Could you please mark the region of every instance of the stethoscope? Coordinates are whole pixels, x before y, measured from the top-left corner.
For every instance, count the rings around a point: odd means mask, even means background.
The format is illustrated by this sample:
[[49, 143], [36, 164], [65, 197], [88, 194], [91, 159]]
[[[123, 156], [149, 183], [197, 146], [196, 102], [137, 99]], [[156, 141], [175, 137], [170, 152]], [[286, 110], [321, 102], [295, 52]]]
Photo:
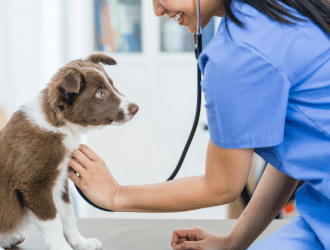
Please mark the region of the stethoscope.
[[[195, 117], [191, 131], [187, 141], [180, 158], [178, 163], [171, 176], [166, 180], [169, 181], [173, 180], [179, 171], [181, 167], [187, 153], [196, 131], [200, 115], [201, 103], [201, 78], [202, 78], [198, 60], [200, 55], [202, 51], [202, 42], [201, 25], [200, 4], [200, 0], [198, 0], [197, 9], [197, 17], [198, 15], [197, 24], [197, 34], [194, 34], [194, 38], [195, 48], [194, 48], [197, 61], [197, 88], [198, 86], [197, 95], [197, 103]], [[110, 212], [114, 212], [114, 211], [103, 208], [96, 205], [90, 201], [76, 185], [75, 186], [78, 192], [85, 201], [96, 208], [100, 209], [101, 210]]]

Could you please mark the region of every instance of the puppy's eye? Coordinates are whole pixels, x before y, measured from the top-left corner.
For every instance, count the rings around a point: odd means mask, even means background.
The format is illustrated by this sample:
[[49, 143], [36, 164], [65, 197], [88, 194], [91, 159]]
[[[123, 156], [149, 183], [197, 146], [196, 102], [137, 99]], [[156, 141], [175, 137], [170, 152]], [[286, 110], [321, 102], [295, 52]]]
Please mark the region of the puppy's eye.
[[96, 94], [96, 96], [100, 98], [104, 97], [104, 92], [101, 90], [99, 90]]

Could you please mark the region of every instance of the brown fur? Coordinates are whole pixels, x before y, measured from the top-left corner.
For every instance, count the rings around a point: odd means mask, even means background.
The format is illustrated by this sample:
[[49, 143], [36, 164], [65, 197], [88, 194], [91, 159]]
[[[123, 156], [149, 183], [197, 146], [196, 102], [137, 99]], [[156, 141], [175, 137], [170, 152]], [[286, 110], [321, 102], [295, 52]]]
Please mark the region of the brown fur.
[[[30, 121], [23, 108], [15, 113], [7, 124], [0, 132], [0, 233], [14, 230], [26, 214], [27, 210], [31, 210], [40, 220], [49, 220], [55, 218], [57, 212], [52, 195], [52, 190], [59, 175], [58, 167], [70, 153], [63, 143], [65, 135], [40, 129]], [[115, 121], [119, 122], [125, 119], [124, 113], [118, 109], [120, 100], [111, 90], [104, 77], [113, 85], [112, 81], [106, 73], [100, 62], [110, 65], [116, 64], [115, 60], [103, 54], [92, 55], [85, 60], [78, 60], [70, 62], [59, 70], [48, 85], [41, 93], [41, 106], [43, 114], [48, 122], [53, 126], [59, 128], [63, 126], [68, 122], [83, 126], [94, 125], [108, 125]], [[67, 180], [62, 195], [62, 201], [69, 203], [70, 201]], [[130, 113], [135, 114], [139, 108], [134, 104], [130, 104]], [[97, 98], [95, 94], [101, 89], [105, 97]]]
[[[51, 190], [55, 182], [58, 172], [57, 168], [63, 159], [65, 153], [65, 149], [62, 143], [63, 135], [50, 132], [42, 131], [28, 121], [23, 111], [18, 111], [13, 116], [6, 126], [0, 132], [0, 181], [1, 185], [0, 190], [0, 219], [1, 223], [0, 228], [1, 233], [14, 229], [23, 217], [28, 207], [40, 220], [45, 220], [54, 218], [56, 214], [56, 209], [51, 195]], [[47, 209], [39, 209], [45, 207], [47, 205]]]
[[[102, 55], [99, 60], [96, 54], [85, 60], [77, 60], [69, 63], [56, 74], [49, 85], [43, 92], [43, 110], [49, 122], [54, 126], [59, 127], [64, 125], [63, 119], [83, 126], [94, 125], [110, 125], [114, 120], [119, 121], [124, 119], [123, 115], [119, 114], [118, 105], [120, 101], [112, 92], [102, 76], [95, 74], [95, 70], [101, 71], [116, 91], [119, 91], [113, 86], [113, 82], [108, 76], [102, 66], [94, 63], [99, 61], [111, 65], [116, 64], [112, 58], [107, 60]], [[105, 94], [105, 101], [98, 100], [94, 98], [94, 94], [98, 89], [102, 89]], [[85, 104], [87, 101], [89, 104], [87, 108]], [[101, 102], [107, 104], [101, 106]], [[77, 105], [72, 106], [73, 102]], [[93, 93], [91, 95], [85, 93]]]
[[65, 190], [62, 194], [62, 200], [67, 203], [70, 203], [69, 189], [68, 185], [68, 181], [66, 181], [64, 188]]

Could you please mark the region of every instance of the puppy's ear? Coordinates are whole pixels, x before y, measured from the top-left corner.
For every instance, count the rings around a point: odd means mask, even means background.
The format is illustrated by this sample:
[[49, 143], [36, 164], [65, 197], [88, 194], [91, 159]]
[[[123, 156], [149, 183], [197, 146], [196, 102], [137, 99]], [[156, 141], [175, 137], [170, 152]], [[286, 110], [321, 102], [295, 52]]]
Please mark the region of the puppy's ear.
[[97, 64], [101, 62], [102, 63], [109, 65], [116, 65], [117, 63], [114, 59], [102, 53], [98, 53], [96, 54], [92, 54], [85, 60], [88, 61], [89, 61]]
[[60, 84], [60, 88], [61, 87], [66, 91], [69, 93], [79, 93], [80, 87], [81, 87], [81, 83], [83, 79], [83, 75], [82, 72], [77, 69], [71, 68], [73, 69], [68, 69], [65, 73], [65, 75], [62, 80]]

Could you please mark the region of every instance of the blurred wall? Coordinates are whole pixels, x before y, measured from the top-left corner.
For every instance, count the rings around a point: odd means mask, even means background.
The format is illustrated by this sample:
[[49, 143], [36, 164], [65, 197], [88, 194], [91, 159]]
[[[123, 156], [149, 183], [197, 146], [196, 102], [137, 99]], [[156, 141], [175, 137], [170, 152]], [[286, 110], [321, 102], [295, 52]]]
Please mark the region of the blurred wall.
[[93, 49], [93, 32], [85, 31], [92, 28], [93, 24], [89, 19], [93, 12], [93, 1], [87, 0], [1, 0], [0, 15], [0, 105], [3, 106], [9, 115], [14, 111], [23, 103], [32, 98], [46, 85], [57, 70], [65, 63], [70, 60], [87, 56]]

